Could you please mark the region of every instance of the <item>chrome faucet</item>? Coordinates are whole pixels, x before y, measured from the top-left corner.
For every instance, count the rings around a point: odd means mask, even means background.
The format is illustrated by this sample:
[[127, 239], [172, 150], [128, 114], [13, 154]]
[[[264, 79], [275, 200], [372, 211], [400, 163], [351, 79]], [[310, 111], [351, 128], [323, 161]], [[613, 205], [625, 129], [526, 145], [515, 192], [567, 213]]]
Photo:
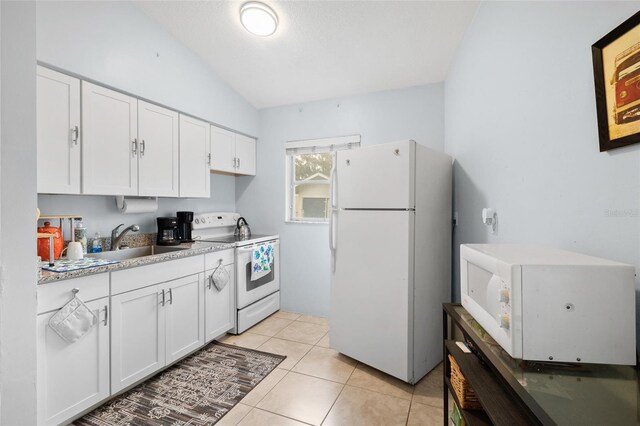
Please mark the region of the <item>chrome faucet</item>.
[[125, 235], [127, 233], [130, 231], [135, 232], [139, 231], [139, 226], [135, 224], [130, 226], [126, 228], [118, 235], [118, 229], [125, 224], [120, 224], [111, 231], [111, 251], [120, 250], [120, 242]]

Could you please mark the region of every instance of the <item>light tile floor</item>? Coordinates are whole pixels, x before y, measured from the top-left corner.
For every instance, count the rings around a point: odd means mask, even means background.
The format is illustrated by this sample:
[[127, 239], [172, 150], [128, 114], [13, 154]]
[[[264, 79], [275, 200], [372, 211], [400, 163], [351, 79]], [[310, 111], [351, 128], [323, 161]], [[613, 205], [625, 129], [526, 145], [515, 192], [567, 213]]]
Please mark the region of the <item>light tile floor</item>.
[[228, 335], [219, 340], [225, 343], [285, 355], [286, 359], [257, 386], [219, 422], [219, 426], [240, 425], [244, 426], [283, 425], [335, 425], [344, 426], [403, 425], [418, 426], [441, 425], [443, 416], [442, 385], [442, 363], [414, 386], [408, 384], [341, 354], [331, 348], [328, 333], [328, 320], [322, 318], [279, 311], [239, 336]]

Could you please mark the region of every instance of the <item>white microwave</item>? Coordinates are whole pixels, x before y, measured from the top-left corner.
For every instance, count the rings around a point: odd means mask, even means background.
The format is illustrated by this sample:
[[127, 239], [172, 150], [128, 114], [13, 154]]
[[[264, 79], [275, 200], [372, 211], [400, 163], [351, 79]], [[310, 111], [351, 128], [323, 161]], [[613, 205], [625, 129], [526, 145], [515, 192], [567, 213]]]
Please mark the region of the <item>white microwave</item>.
[[635, 365], [636, 358], [634, 266], [548, 247], [527, 245], [487, 244], [465, 244], [460, 246], [461, 293], [462, 305], [512, 358], [535, 361]]

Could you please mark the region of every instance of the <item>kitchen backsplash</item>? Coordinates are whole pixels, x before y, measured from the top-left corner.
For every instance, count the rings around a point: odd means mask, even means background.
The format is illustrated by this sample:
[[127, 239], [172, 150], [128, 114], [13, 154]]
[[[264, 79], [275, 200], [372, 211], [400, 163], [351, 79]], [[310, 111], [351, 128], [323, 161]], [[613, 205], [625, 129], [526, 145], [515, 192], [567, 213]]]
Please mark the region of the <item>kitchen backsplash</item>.
[[[211, 174], [211, 198], [205, 199], [158, 198], [158, 211], [152, 213], [130, 214], [121, 214], [116, 207], [115, 196], [72, 195], [60, 195], [38, 194], [38, 205], [42, 215], [62, 215], [75, 214], [83, 216], [83, 222], [87, 229], [87, 239], [93, 238], [96, 232], [100, 233], [103, 238], [110, 237], [111, 230], [123, 222], [126, 226], [137, 224], [140, 228], [141, 233], [157, 232], [156, 217], [167, 216], [175, 216], [176, 211], [192, 211], [196, 212], [219, 211], [235, 212], [235, 177], [231, 176]], [[68, 239], [68, 232], [65, 225], [65, 239]]]
[[[138, 247], [146, 246], [155, 244], [157, 233], [144, 233], [139, 232], [135, 233], [127, 233], [122, 239], [120, 244], [121, 246]], [[111, 235], [104, 237], [100, 238], [101, 245], [103, 252], [111, 249]], [[88, 238], [87, 243], [88, 251], [91, 251], [95, 238]]]

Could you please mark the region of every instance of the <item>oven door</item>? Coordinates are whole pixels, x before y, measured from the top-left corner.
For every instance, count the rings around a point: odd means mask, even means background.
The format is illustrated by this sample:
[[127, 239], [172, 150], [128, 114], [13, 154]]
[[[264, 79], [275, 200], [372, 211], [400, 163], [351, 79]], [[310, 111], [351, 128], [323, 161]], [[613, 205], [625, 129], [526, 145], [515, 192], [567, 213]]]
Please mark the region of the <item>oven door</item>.
[[270, 243], [273, 247], [274, 251], [273, 262], [271, 266], [271, 271], [266, 275], [251, 282], [251, 265], [253, 245], [236, 248], [237, 309], [241, 309], [279, 290], [279, 240], [272, 240], [261, 244]]

